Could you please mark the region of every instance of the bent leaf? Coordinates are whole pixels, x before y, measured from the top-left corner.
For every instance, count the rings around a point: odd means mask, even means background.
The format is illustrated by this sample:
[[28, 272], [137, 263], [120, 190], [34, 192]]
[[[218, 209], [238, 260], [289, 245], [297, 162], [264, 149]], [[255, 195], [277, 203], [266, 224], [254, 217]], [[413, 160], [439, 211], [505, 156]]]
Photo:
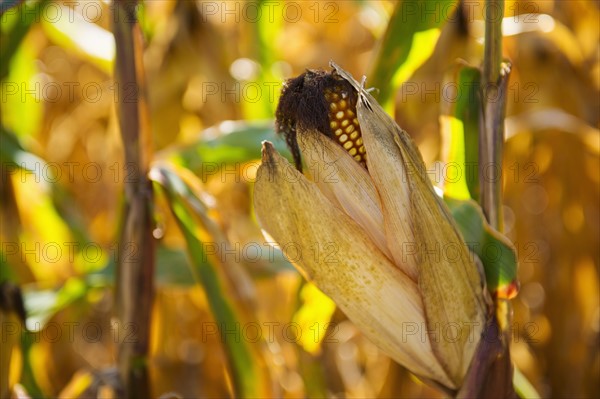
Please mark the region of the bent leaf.
[[228, 164], [242, 163], [260, 158], [261, 154], [256, 144], [265, 140], [272, 141], [279, 152], [288, 156], [289, 152], [283, 140], [275, 134], [272, 121], [263, 122], [226, 121], [206, 129], [201, 132], [198, 140], [189, 144], [179, 146], [162, 151], [156, 155], [158, 159], [165, 159], [191, 170], [205, 180], [218, 172], [218, 168]]
[[518, 291], [517, 269], [518, 263], [516, 252], [513, 246], [507, 238], [493, 229], [487, 222], [479, 205], [472, 200], [464, 201], [445, 196], [444, 201], [448, 206], [466, 243], [482, 262], [484, 267], [488, 291], [500, 298], [510, 299], [515, 297]]
[[202, 213], [202, 201], [194, 195], [192, 190], [183, 179], [171, 170], [164, 166], [154, 166], [150, 172], [150, 178], [161, 186], [168, 200], [169, 205], [177, 223], [185, 239], [193, 274], [201, 283], [204, 289], [213, 315], [220, 331], [229, 363], [232, 380], [236, 397], [259, 397], [270, 396], [270, 388], [268, 372], [260, 355], [260, 346], [238, 339], [222, 334], [243, 327], [244, 318], [238, 302], [233, 300], [236, 296], [233, 288], [223, 273], [213, 262], [207, 261], [209, 257], [206, 245], [198, 238], [199, 231], [204, 229], [196, 220], [190, 208]]

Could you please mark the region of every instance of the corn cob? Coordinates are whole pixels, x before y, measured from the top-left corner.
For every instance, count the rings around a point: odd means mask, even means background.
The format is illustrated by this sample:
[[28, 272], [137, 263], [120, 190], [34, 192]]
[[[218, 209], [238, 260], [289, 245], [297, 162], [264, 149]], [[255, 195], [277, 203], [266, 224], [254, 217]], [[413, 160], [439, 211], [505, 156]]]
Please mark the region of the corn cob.
[[357, 95], [356, 90], [336, 73], [314, 70], [309, 70], [303, 74], [285, 82], [276, 114], [277, 121], [276, 126], [277, 132], [285, 137], [286, 142], [292, 153], [297, 169], [302, 172], [301, 160], [296, 136], [299, 131], [316, 130], [329, 137], [341, 146], [360, 164], [366, 168], [366, 153], [356, 112]]
[[364, 146], [359, 123], [356, 114], [356, 103], [353, 104], [349, 102], [348, 95], [339, 85], [334, 87], [325, 89], [325, 98], [329, 105], [329, 124], [332, 135], [339, 144], [358, 162], [366, 168], [366, 151]]

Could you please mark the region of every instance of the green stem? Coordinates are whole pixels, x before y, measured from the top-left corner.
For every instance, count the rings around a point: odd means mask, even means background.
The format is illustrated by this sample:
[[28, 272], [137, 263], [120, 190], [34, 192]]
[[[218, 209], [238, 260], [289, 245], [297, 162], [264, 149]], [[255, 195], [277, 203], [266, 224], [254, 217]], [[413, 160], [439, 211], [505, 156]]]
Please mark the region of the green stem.
[[484, 112], [483, 125], [480, 138], [480, 173], [481, 205], [490, 225], [498, 231], [502, 232], [502, 163], [504, 126], [504, 100], [502, 84], [506, 80], [501, 72], [502, 56], [502, 21], [504, 6], [504, 0], [487, 0], [485, 11], [485, 46], [482, 82], [482, 88]]
[[[485, 43], [481, 92], [483, 109], [480, 127], [479, 160], [480, 202], [484, 213], [490, 225], [501, 233], [503, 229], [502, 194], [502, 163], [504, 136], [504, 120], [506, 99], [505, 95], [510, 67], [508, 63], [503, 66], [502, 55], [502, 23], [504, 11], [504, 0], [487, 0], [485, 10]], [[491, 395], [500, 398], [517, 398], [513, 385], [513, 369], [510, 356], [510, 333], [511, 305], [508, 300], [496, 300], [495, 311], [490, 314], [485, 335], [498, 337], [493, 343], [483, 339], [472, 362], [465, 384], [459, 393], [458, 397], [487, 397]]]

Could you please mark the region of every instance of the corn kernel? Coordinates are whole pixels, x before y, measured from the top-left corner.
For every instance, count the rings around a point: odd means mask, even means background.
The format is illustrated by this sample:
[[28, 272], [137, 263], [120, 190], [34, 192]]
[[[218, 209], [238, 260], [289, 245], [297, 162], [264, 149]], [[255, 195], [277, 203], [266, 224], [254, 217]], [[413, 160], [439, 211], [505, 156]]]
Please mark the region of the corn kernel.
[[349, 93], [341, 87], [337, 86], [325, 89], [325, 98], [329, 104], [329, 113], [330, 127], [340, 145], [347, 150], [349, 154], [358, 162], [366, 168], [365, 156], [366, 152], [362, 140], [360, 126], [355, 111], [354, 105], [350, 99]]

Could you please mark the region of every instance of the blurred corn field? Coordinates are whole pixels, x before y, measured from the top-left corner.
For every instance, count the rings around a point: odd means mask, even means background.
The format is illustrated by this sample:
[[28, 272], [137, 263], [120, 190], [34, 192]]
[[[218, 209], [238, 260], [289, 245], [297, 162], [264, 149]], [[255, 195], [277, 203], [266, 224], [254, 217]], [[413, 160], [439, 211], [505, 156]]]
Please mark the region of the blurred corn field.
[[[329, 68], [330, 59], [357, 77], [365, 75], [372, 94], [417, 143], [434, 184], [459, 196], [477, 199], [478, 189], [466, 175], [477, 171], [466, 133], [457, 143], [455, 132], [459, 93], [471, 90], [484, 56], [484, 1], [325, 1], [87, 1], [2, 1], [0, 52], [1, 103], [0, 259], [1, 309], [0, 390], [2, 397], [115, 397], [123, 395], [118, 369], [129, 364], [133, 384], [143, 384], [136, 397], [280, 397], [419, 398], [444, 397], [384, 355], [330, 300], [296, 271], [287, 258], [264, 238], [253, 211], [253, 189], [263, 139], [271, 141], [280, 153], [292, 159], [283, 139], [275, 134], [273, 120], [283, 81], [313, 68]], [[512, 302], [511, 355], [519, 379], [528, 380], [542, 397], [600, 397], [600, 23], [598, 1], [504, 1], [502, 54], [513, 65], [506, 91], [505, 145], [502, 171], [497, 171], [504, 184], [503, 227], [518, 253], [520, 292]], [[334, 256], [336, 248], [325, 243], [314, 246], [312, 256]], [[454, 175], [453, 160], [461, 159], [464, 177]]]

